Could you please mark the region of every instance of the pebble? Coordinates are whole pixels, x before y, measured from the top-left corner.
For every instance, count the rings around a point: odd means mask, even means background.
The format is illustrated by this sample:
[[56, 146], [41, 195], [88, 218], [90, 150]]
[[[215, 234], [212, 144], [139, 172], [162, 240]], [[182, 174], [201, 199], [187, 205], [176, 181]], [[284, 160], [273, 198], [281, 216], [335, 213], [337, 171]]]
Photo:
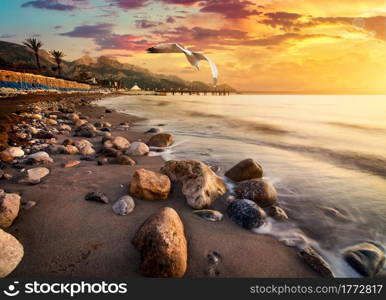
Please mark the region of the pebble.
[[86, 195], [85, 200], [90, 201], [100, 202], [103, 203], [107, 204], [109, 203], [109, 199], [108, 198], [104, 193], [100, 192], [91, 192]]
[[119, 198], [119, 200], [114, 203], [112, 207], [113, 212], [118, 215], [127, 215], [131, 213], [134, 209], [135, 207], [135, 203], [132, 197], [128, 195], [126, 195]]
[[67, 163], [62, 166], [65, 168], [70, 168], [78, 165], [82, 162], [78, 161], [74, 161]]

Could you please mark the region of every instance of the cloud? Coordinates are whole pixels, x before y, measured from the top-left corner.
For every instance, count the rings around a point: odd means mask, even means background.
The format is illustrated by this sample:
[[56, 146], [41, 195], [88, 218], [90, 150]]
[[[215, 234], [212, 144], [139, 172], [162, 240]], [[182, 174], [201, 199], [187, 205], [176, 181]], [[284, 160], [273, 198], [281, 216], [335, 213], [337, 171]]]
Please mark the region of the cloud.
[[96, 44], [100, 47], [100, 50], [108, 50], [106, 49], [115, 50], [123, 50], [142, 51], [150, 47], [150, 45], [148, 41], [138, 36], [133, 35], [129, 34], [125, 34], [121, 35], [112, 33], [111, 35], [99, 37], [95, 39]]
[[149, 0], [109, 0], [109, 1], [111, 4], [116, 6], [125, 10], [137, 9], [142, 8], [148, 5], [149, 4]]
[[345, 25], [350, 26], [354, 29], [359, 30], [363, 30], [374, 34], [379, 39], [386, 40], [386, 16], [361, 17], [357, 18], [351, 17], [316, 17], [301, 15], [302, 14], [283, 12], [281, 11], [264, 14], [264, 19], [258, 22], [275, 28], [279, 28], [285, 32], [301, 31], [302, 29], [316, 27], [326, 25]]
[[55, 10], [62, 11], [71, 11], [87, 7], [89, 4], [88, 0], [36, 0], [32, 1], [29, 1], [22, 4], [21, 7], [33, 7], [39, 9]]
[[194, 5], [200, 2], [202, 2], [202, 0], [158, 0], [161, 2], [168, 4], [180, 5], [187, 6]]
[[0, 39], [6, 39], [15, 37], [15, 35], [11, 34], [0, 34]]
[[262, 13], [253, 8], [257, 5], [255, 3], [247, 0], [224, 0], [226, 1], [218, 0], [212, 0], [210, 1], [206, 1], [203, 5], [200, 11], [207, 13], [217, 13], [228, 19], [237, 19], [246, 18], [250, 16], [258, 15]]
[[99, 23], [101, 24], [89, 25], [82, 25], [75, 27], [72, 31], [63, 33], [60, 33], [60, 35], [65, 36], [80, 38], [96, 38], [102, 36], [111, 34], [114, 25], [110, 23]]
[[143, 19], [141, 20], [137, 20], [136, 19], [135, 24], [138, 29], [145, 29], [152, 28], [163, 24], [160, 22], [150, 21]]
[[290, 33], [286, 33], [284, 34], [271, 36], [266, 38], [255, 39], [247, 40], [242, 42], [243, 45], [252, 46], [276, 46], [288, 41], [300, 41], [310, 39], [321, 38], [325, 37], [329, 38], [333, 38], [340, 39], [340, 37], [338, 36], [327, 35], [321, 34], [306, 34]]
[[222, 45], [233, 44], [235, 41], [247, 39], [247, 32], [239, 30], [228, 29], [224, 28], [220, 29], [212, 29], [200, 27], [196, 26], [192, 28], [188, 28], [184, 26], [179, 27], [165, 31], [158, 30], [153, 32], [153, 34], [159, 35], [163, 38], [163, 42], [178, 42], [187, 44], [195, 47], [204, 48], [210, 48], [216, 45]]

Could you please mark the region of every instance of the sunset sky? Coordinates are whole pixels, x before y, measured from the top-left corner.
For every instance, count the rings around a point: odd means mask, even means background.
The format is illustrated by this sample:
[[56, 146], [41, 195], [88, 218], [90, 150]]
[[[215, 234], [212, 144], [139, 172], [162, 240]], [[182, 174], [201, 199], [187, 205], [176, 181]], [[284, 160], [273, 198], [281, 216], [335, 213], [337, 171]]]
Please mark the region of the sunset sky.
[[217, 63], [220, 73], [220, 83], [227, 83], [241, 90], [269, 91], [372, 92], [386, 92], [386, 0], [238, 0], [103, 0], [0, 0], [0, 40], [20, 43], [25, 37], [38, 36], [45, 44], [44, 49], [62, 49], [67, 55], [66, 60], [74, 60], [87, 53], [94, 57], [102, 55], [112, 56], [123, 62], [133, 63], [156, 73], [175, 74], [185, 79], [212, 82], [209, 69], [204, 63], [200, 72], [189, 66], [183, 55], [169, 54], [147, 54], [145, 49], [159, 42], [179, 42], [189, 48], [205, 53]]

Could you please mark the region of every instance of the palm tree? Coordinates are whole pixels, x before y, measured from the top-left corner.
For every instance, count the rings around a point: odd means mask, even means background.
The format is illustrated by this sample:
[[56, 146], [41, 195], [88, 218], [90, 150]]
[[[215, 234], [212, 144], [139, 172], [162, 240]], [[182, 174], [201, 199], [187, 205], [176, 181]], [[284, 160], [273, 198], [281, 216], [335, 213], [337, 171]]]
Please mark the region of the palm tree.
[[35, 54], [36, 62], [39, 72], [41, 72], [40, 60], [39, 53], [40, 48], [43, 46], [43, 43], [35, 38], [27, 38], [23, 43], [26, 47], [30, 48], [34, 53]]
[[60, 76], [61, 74], [61, 67], [62, 59], [65, 55], [62, 51], [52, 50], [49, 52], [54, 59], [57, 64], [58, 75]]

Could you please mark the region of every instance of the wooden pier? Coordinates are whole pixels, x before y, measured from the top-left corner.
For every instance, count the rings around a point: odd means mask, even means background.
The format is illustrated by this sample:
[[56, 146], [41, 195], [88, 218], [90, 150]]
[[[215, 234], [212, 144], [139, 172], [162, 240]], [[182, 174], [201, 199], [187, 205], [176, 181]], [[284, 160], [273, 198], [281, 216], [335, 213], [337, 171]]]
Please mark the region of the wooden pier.
[[226, 90], [218, 91], [220, 90], [210, 91], [206, 91], [186, 90], [155, 90], [154, 92], [162, 94], [181, 95], [205, 95], [203, 96], [210, 95], [224, 96], [228, 96], [230, 95], [230, 91], [224, 91]]

